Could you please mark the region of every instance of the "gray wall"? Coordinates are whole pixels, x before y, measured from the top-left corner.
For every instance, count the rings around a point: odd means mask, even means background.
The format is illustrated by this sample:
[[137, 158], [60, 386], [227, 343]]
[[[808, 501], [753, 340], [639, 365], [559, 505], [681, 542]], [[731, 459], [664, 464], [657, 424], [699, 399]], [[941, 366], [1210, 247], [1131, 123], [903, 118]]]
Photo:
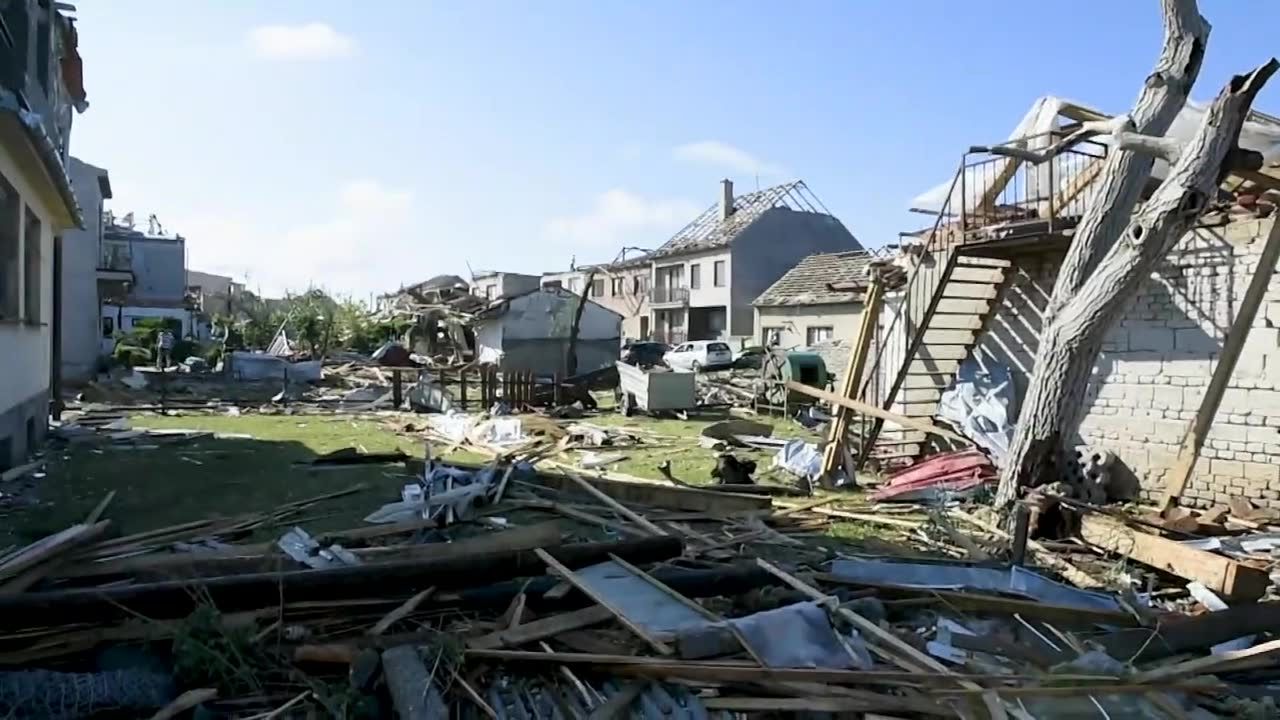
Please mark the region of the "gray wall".
[[[503, 357], [499, 365], [505, 371], [531, 371], [540, 375], [552, 375], [563, 371], [568, 344], [567, 338], [547, 339], [505, 339], [503, 346]], [[620, 342], [616, 339], [579, 341], [575, 349], [579, 374], [614, 364], [620, 358]]]
[[77, 158], [70, 158], [69, 169], [74, 191], [83, 214], [85, 229], [64, 232], [62, 238], [61, 323], [60, 329], [62, 362], [61, 377], [69, 381], [84, 381], [93, 377], [100, 352], [100, 317], [96, 275], [103, 200], [99, 179], [106, 171], [83, 162]]
[[132, 269], [135, 279], [130, 298], [135, 301], [180, 303], [184, 299], [186, 283], [185, 260], [185, 241], [179, 238], [165, 238], [133, 237], [132, 242]]
[[814, 253], [858, 250], [863, 248], [850, 232], [834, 217], [822, 214], [794, 211], [783, 206], [768, 211], [735, 238], [731, 246], [730, 283], [732, 302], [729, 321], [731, 335], [751, 335], [754, 331], [754, 313], [751, 303], [765, 290], [803, 258]]
[[[567, 293], [545, 291], [524, 295], [512, 300], [502, 317], [504, 347], [509, 340], [564, 338], [569, 336], [579, 298]], [[583, 341], [609, 339], [617, 341], [620, 337], [620, 316], [589, 300], [584, 308], [579, 327], [579, 339]]]

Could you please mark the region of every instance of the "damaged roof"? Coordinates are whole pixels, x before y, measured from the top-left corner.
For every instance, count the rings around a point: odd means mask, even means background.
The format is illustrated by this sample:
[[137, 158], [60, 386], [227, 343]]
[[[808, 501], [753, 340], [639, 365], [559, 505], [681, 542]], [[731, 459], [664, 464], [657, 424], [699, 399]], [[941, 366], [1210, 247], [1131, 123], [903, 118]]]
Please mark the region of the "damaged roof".
[[752, 304], [758, 306], [800, 306], [862, 302], [867, 282], [868, 265], [874, 256], [864, 250], [846, 252], [814, 254], [803, 259], [761, 294]]
[[733, 211], [728, 218], [722, 218], [720, 203], [715, 203], [651, 254], [651, 258], [728, 246], [734, 239], [768, 211], [774, 208], [786, 208], [794, 211], [830, 215], [801, 179], [787, 183], [736, 196], [733, 200]]

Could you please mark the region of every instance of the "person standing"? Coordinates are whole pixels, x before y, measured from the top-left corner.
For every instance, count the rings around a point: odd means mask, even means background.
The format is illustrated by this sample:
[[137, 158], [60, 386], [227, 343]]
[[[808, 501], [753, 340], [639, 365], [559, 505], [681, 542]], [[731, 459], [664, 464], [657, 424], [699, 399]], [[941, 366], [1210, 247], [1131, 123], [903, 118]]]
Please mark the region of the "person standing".
[[157, 368], [163, 370], [169, 366], [169, 362], [174, 343], [174, 337], [172, 333], [168, 328], [164, 328], [159, 333], [157, 339], [157, 349], [156, 356]]

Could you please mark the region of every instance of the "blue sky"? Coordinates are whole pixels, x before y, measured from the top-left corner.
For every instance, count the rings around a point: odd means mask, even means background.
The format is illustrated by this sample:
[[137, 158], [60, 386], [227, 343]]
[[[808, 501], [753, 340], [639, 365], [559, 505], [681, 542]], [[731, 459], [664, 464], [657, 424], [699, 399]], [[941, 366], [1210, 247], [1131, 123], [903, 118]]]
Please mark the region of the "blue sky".
[[[1157, 0], [1081, 0], [1067, 5], [1023, 0], [678, 1], [556, 0], [551, 2], [274, 0], [77, 0], [89, 108], [72, 130], [72, 154], [111, 171], [117, 213], [156, 214], [167, 229], [186, 235], [192, 268], [236, 275], [268, 294], [315, 284], [362, 296], [442, 273], [486, 269], [538, 272], [612, 258], [623, 244], [654, 248], [717, 197], [719, 178], [730, 177], [743, 190], [799, 177], [868, 246], [882, 245], [926, 219], [906, 212], [911, 197], [950, 177], [965, 147], [1002, 140], [1039, 95], [1058, 94], [1110, 111], [1127, 110], [1158, 52], [1160, 23]], [[1201, 11], [1214, 26], [1195, 98], [1210, 98], [1228, 78], [1280, 52], [1273, 0], [1201, 0]], [[1259, 98], [1258, 109], [1280, 113], [1279, 80]]]

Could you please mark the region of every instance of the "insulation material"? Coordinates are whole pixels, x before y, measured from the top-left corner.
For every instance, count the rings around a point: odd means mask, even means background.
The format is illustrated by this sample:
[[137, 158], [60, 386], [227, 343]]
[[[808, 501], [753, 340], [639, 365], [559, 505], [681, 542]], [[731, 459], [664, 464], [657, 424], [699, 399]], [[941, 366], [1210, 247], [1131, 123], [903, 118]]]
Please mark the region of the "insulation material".
[[41, 670], [0, 673], [0, 717], [12, 720], [77, 720], [111, 712], [133, 717], [144, 717], [167, 704], [175, 695], [174, 682], [166, 675], [143, 671], [127, 670], [93, 673], [66, 673]]
[[952, 384], [941, 396], [937, 417], [946, 421], [978, 446], [986, 450], [997, 467], [1001, 466], [1014, 436], [1014, 420], [1017, 416], [1016, 399], [1011, 372], [1007, 366], [989, 361], [981, 363], [971, 357], [961, 365]]

